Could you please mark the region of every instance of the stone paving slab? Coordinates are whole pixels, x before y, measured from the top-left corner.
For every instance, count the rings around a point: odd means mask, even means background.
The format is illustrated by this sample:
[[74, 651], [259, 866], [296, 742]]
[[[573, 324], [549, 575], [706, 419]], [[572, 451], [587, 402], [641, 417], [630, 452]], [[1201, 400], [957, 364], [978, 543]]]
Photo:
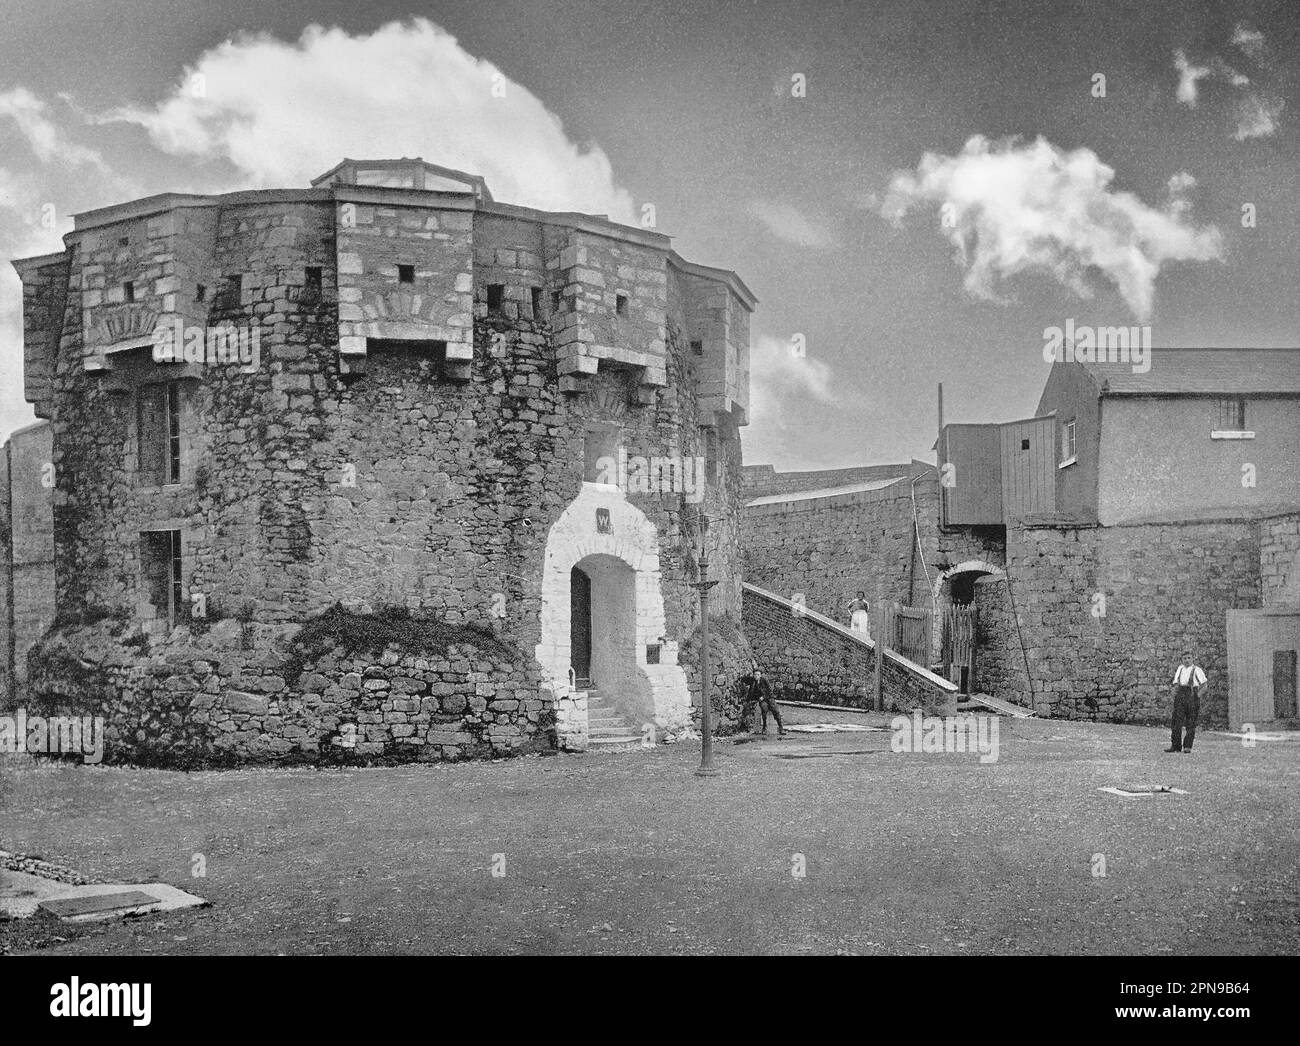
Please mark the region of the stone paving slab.
[[19, 871], [0, 870], [0, 913], [11, 918], [28, 918], [50, 902], [70, 901], [113, 894], [147, 894], [150, 898], [149, 903], [133, 903], [123, 908], [64, 915], [57, 910], [53, 912], [70, 923], [119, 918], [127, 914], [141, 914], [176, 910], [208, 905], [204, 899], [163, 883], [137, 884], [93, 884], [81, 886], [73, 885]]
[[41, 902], [38, 907], [64, 919], [89, 914], [119, 914], [125, 910], [146, 908], [158, 902], [159, 897], [140, 891], [111, 891], [102, 893], [52, 899]]

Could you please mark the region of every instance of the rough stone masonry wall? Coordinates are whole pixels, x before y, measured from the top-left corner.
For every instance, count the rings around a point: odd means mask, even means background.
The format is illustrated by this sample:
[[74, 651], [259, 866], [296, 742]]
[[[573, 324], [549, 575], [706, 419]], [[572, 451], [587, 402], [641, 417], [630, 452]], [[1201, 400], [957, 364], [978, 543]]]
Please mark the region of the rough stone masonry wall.
[[339, 645], [294, 665], [292, 641], [299, 627], [219, 622], [202, 635], [179, 629], [163, 643], [123, 646], [131, 638], [125, 621], [109, 619], [63, 630], [32, 657], [32, 682], [42, 699], [32, 713], [105, 717], [105, 751], [109, 760], [184, 768], [254, 761], [371, 763], [448, 760], [554, 750], [554, 713], [539, 691], [537, 673], [487, 637], [416, 655], [393, 647], [354, 654]]
[[[744, 626], [755, 657], [769, 678], [776, 699], [865, 708], [873, 708], [875, 688], [875, 651], [872, 643], [847, 635], [806, 612], [798, 615], [787, 602], [752, 590], [747, 584], [744, 595]], [[956, 689], [952, 684], [889, 653], [885, 656], [881, 703], [888, 711], [909, 711], [917, 707], [930, 711], [949, 707]]]
[[906, 479], [876, 490], [744, 507], [744, 576], [747, 581], [789, 599], [802, 592], [807, 605], [842, 623], [848, 621], [847, 603], [862, 589], [873, 604], [881, 599], [929, 608], [938, 561], [959, 562], [978, 558], [1000, 566], [1003, 558], [1001, 532], [985, 534], [971, 528], [944, 534], [938, 527], [938, 479], [933, 470], [921, 465], [925, 472], [915, 485], [916, 512], [925, 564], [916, 556], [911, 483]]
[[[1227, 723], [1226, 610], [1260, 606], [1260, 524], [1248, 521], [1077, 528], [1009, 528], [1008, 571], [1033, 680], [1032, 706], [1042, 715], [1124, 722], [1165, 722], [1170, 714], [1170, 678], [1185, 649], [1193, 650], [1209, 681], [1201, 706], [1202, 722], [1219, 727]], [[1002, 697], [1031, 704], [1023, 672], [1007, 671]], [[1104, 595], [1104, 616], [1094, 613]], [[1014, 642], [1014, 631], [1004, 630], [1008, 643]]]
[[1261, 577], [1262, 603], [1264, 607], [1300, 605], [1300, 514], [1290, 514], [1261, 521], [1260, 573]]
[[26, 653], [54, 622], [53, 480], [49, 425], [37, 425], [15, 432], [0, 453], [0, 558], [0, 709], [17, 705], [18, 687], [26, 676]]
[[1009, 589], [1004, 576], [986, 575], [974, 583], [974, 603], [977, 614], [974, 678], [975, 691], [1012, 701], [1023, 700], [1026, 694], [1024, 661], [1011, 608]]
[[[710, 613], [710, 693], [714, 727], [721, 735], [741, 729], [744, 709], [739, 688], [739, 680], [749, 673], [754, 660], [754, 654], [746, 636], [735, 619], [728, 616], [716, 616]], [[702, 647], [700, 630], [698, 626], [679, 650], [679, 662], [686, 673], [692, 704], [692, 721], [698, 726], [700, 719], [700, 654]]]

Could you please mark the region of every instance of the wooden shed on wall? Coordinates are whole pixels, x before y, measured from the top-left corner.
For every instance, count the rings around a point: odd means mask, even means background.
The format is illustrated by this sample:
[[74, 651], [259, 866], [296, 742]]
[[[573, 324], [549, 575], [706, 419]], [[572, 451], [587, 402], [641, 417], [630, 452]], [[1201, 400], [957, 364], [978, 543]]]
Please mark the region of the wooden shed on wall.
[[1049, 515], [1055, 511], [1056, 461], [1056, 414], [1002, 423], [944, 425], [937, 445], [942, 491], [942, 522], [944, 526], [1002, 525], [1031, 516]]

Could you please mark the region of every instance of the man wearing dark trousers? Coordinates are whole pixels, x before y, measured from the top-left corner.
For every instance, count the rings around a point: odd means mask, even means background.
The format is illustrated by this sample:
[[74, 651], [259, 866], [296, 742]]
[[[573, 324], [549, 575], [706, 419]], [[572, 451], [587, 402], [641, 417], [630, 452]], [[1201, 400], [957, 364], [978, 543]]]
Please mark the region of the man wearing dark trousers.
[[745, 699], [744, 706], [747, 710], [753, 704], [757, 704], [761, 713], [762, 733], [766, 736], [767, 726], [767, 718], [769, 710], [775, 719], [778, 729], [778, 737], [785, 734], [780, 711], [772, 696], [770, 686], [761, 669], [755, 664], [751, 675], [744, 678], [741, 683], [745, 686]]
[[1205, 673], [1195, 662], [1191, 652], [1185, 652], [1181, 664], [1176, 668], [1173, 679], [1173, 701], [1171, 745], [1165, 752], [1181, 752], [1190, 754], [1193, 746], [1199, 709], [1200, 694], [1207, 681]]

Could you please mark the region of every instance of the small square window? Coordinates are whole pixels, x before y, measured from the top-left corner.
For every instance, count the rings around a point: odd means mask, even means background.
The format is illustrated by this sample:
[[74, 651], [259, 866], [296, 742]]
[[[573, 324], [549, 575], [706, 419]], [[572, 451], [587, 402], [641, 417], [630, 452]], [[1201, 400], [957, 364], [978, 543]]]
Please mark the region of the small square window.
[[1021, 450], [1030, 450], [1030, 441], [1027, 437], [1021, 440]]
[[415, 269], [413, 264], [398, 264], [398, 278], [400, 283], [413, 284], [415, 279]]
[[702, 357], [704, 353], [702, 340], [694, 340], [689, 343], [693, 354], [698, 357]]
[[124, 281], [123, 288], [124, 301], [128, 303], [133, 303], [136, 301], [135, 290], [135, 285], [133, 281]]
[[130, 245], [130, 240], [129, 236], [123, 236], [118, 239], [119, 246], [125, 247]]
[[489, 311], [498, 312], [502, 309], [504, 298], [505, 285], [495, 284], [489, 284], [486, 289], [487, 293], [487, 306]]
[[1219, 417], [1219, 430], [1239, 432], [1246, 430], [1246, 400], [1241, 397], [1220, 399], [1218, 403]]
[[220, 292], [220, 299], [217, 304], [220, 309], [238, 309], [242, 303], [242, 275], [237, 274], [223, 276]]
[[618, 293], [616, 296], [616, 314], [621, 317], [626, 317], [628, 314], [628, 298], [626, 294]]

